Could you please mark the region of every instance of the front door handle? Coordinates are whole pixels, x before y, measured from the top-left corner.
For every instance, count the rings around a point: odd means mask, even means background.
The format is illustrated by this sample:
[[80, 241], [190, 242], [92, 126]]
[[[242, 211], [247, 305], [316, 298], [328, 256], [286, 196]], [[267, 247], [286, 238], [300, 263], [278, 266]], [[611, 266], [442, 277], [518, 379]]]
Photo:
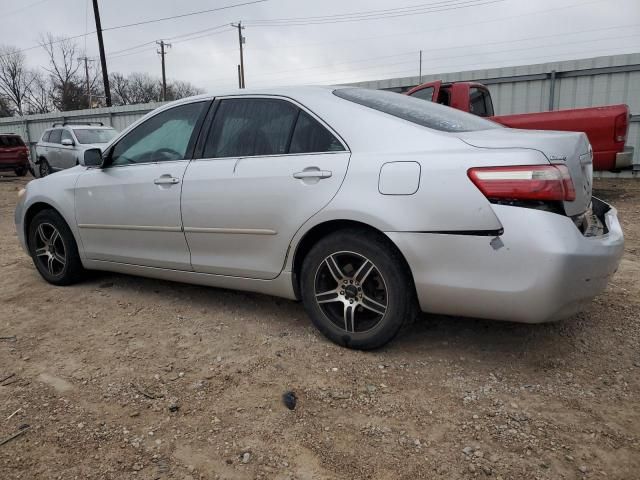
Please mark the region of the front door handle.
[[172, 185], [180, 183], [180, 179], [172, 176], [168, 174], [164, 174], [166, 175], [162, 175], [154, 180], [154, 184], [159, 185]]
[[332, 176], [332, 171], [313, 169], [309, 169], [304, 171], [293, 173], [293, 177], [297, 179], [313, 178], [317, 178], [321, 179], [328, 178]]

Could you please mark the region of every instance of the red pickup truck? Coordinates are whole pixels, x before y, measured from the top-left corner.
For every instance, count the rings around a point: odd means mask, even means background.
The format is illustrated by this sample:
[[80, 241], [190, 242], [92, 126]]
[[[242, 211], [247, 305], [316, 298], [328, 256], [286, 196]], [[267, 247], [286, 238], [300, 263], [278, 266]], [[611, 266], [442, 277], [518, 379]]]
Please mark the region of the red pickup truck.
[[416, 98], [432, 101], [490, 119], [508, 127], [526, 129], [570, 131], [584, 132], [588, 137], [594, 151], [593, 170], [616, 170], [632, 166], [633, 147], [625, 147], [629, 125], [630, 113], [627, 105], [617, 105], [533, 113], [499, 116], [495, 116], [490, 92], [485, 85], [473, 82], [462, 82], [446, 83], [436, 81], [416, 86], [405, 93]]

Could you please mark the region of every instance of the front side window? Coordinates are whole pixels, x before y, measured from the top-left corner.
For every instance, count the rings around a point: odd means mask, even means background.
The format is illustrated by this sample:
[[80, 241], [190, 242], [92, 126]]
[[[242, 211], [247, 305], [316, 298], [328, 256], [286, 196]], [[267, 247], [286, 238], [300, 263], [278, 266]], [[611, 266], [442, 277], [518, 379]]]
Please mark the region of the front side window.
[[102, 144], [107, 143], [113, 139], [117, 134], [116, 130], [112, 129], [105, 128], [103, 129], [74, 129], [74, 133], [77, 139], [80, 144]]
[[52, 130], [47, 130], [43, 135], [42, 140], [40, 141], [44, 142], [48, 142], [50, 137], [51, 131]]
[[208, 102], [196, 102], [174, 107], [157, 114], [145, 121], [121, 139], [110, 152], [110, 165], [124, 165], [165, 161], [184, 160], [187, 156], [196, 124]]
[[72, 136], [70, 132], [66, 130], [63, 130], [61, 136], [61, 140], [70, 140], [75, 143]]
[[432, 101], [433, 99], [434, 87], [426, 87], [415, 92], [410, 95], [412, 97], [418, 98], [423, 100]]
[[377, 90], [370, 90], [356, 87], [336, 89], [333, 93], [338, 97], [413, 123], [436, 130], [447, 132], [464, 132], [504, 128], [497, 123], [452, 108], [400, 94]]
[[49, 143], [54, 143], [58, 144], [62, 141], [61, 140], [62, 129], [54, 129], [53, 131], [52, 129], [49, 139]]
[[287, 153], [289, 140], [298, 114], [298, 108], [286, 101], [273, 99], [256, 98], [238, 99], [222, 100], [217, 110], [205, 148], [204, 154], [205, 158], [275, 155]]

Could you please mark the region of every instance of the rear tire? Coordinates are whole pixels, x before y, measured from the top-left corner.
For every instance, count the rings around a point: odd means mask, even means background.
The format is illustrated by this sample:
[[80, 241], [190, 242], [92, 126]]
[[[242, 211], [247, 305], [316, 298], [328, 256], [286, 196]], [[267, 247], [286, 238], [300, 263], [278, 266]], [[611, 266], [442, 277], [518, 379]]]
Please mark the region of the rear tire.
[[28, 167], [22, 167], [15, 169], [14, 172], [18, 177], [23, 177], [27, 174], [28, 170]]
[[82, 278], [84, 271], [73, 234], [64, 220], [56, 211], [47, 209], [37, 213], [29, 225], [28, 236], [28, 245], [30, 254], [38, 271], [47, 282], [56, 285], [69, 285], [77, 282]]
[[315, 326], [328, 338], [341, 346], [363, 350], [379, 348], [393, 339], [404, 324], [411, 322], [416, 316], [418, 309], [413, 281], [402, 257], [390, 241], [381, 235], [374, 235], [363, 229], [346, 229], [334, 233], [320, 240], [309, 252], [303, 262], [301, 274], [301, 295], [305, 309]]
[[47, 160], [43, 158], [43, 159], [40, 160], [39, 167], [39, 174], [40, 178], [44, 177], [52, 173], [51, 168]]

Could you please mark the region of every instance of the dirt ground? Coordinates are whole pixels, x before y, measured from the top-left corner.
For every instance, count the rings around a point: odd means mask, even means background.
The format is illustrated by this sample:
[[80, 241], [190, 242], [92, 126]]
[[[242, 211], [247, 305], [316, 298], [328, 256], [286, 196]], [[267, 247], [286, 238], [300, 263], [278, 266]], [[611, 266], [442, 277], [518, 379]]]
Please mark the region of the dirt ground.
[[[346, 350], [327, 342], [309, 323], [300, 304], [270, 297], [111, 274], [96, 274], [80, 285], [62, 288], [44, 283], [17, 241], [12, 220], [16, 195], [25, 180], [6, 175], [0, 179], [0, 379], [15, 374], [0, 384], [0, 442], [19, 431], [23, 434], [0, 446], [0, 479], [412, 479], [535, 479], [582, 478], [639, 479], [640, 471], [640, 181], [597, 180], [597, 194], [617, 206], [626, 236], [625, 257], [608, 290], [596, 299], [586, 312], [554, 325], [522, 325], [465, 319], [425, 316], [385, 349], [366, 353]], [[284, 408], [280, 396], [292, 389], [299, 399], [295, 411]]]

